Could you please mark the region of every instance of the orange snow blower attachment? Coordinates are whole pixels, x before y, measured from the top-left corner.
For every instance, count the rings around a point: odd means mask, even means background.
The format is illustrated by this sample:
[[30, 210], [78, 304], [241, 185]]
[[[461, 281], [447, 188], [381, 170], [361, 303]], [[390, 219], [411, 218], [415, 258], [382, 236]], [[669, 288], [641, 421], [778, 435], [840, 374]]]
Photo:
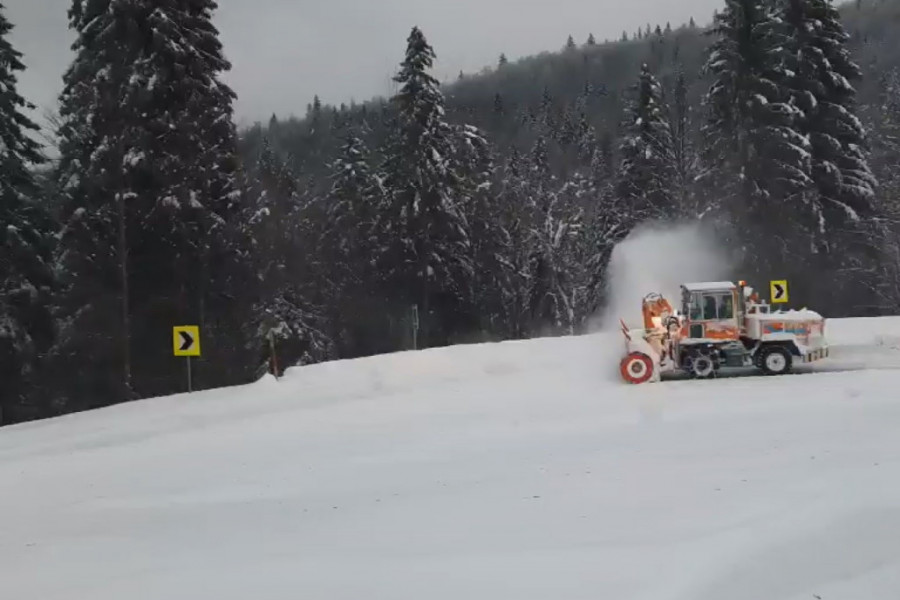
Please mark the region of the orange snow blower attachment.
[[650, 293], [642, 299], [643, 330], [632, 330], [620, 319], [623, 334], [626, 340], [626, 356], [620, 361], [620, 372], [624, 380], [636, 384], [658, 378], [660, 361], [666, 362], [671, 352], [671, 340], [680, 333], [680, 324], [673, 308], [666, 298], [658, 293]]
[[650, 293], [642, 300], [642, 311], [645, 330], [651, 330], [665, 327], [670, 317], [674, 316], [674, 310], [669, 302], [660, 293]]

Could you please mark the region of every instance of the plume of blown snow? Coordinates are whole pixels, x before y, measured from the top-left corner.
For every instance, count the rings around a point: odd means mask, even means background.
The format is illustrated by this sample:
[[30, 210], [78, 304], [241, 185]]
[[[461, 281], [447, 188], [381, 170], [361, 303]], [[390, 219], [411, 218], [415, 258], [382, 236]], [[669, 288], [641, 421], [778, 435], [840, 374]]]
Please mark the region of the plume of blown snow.
[[606, 329], [618, 328], [620, 317], [630, 326], [641, 326], [641, 301], [649, 293], [656, 292], [664, 295], [677, 310], [680, 306], [680, 283], [729, 280], [732, 272], [728, 250], [717, 241], [714, 234], [699, 224], [648, 223], [637, 228], [613, 249], [607, 275], [607, 306], [600, 317], [599, 328]]

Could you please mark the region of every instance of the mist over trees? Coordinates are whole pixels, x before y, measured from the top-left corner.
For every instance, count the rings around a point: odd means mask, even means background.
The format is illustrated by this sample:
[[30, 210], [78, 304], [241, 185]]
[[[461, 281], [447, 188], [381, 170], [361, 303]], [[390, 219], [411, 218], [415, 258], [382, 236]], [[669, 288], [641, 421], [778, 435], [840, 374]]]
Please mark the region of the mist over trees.
[[333, 107], [312, 97], [302, 117], [278, 116], [237, 132], [231, 114], [235, 93], [219, 79], [230, 68], [213, 23], [216, 3], [211, 0], [136, 1], [73, 0], [67, 16], [77, 40], [60, 99], [58, 163], [46, 165], [15, 83], [23, 61], [7, 39], [11, 27], [0, 10], [0, 185], [0, 425], [185, 390], [184, 360], [172, 356], [171, 327], [199, 324], [205, 353], [193, 363], [194, 389], [250, 382], [270, 370], [273, 347], [279, 372], [296, 365], [446, 344], [582, 333], [606, 300], [606, 266], [614, 245], [647, 220], [698, 222], [716, 233], [738, 276], [751, 281], [790, 278], [793, 300], [832, 317], [895, 313], [900, 294], [900, 50], [895, 42], [900, 6], [889, 0], [864, 0], [835, 8], [828, 0], [725, 0], [712, 21], [685, 14], [685, 25], [651, 23], [614, 41], [562, 39], [558, 52], [514, 60], [502, 53], [494, 66], [441, 83], [432, 74], [440, 53], [417, 26], [398, 45], [395, 96]]

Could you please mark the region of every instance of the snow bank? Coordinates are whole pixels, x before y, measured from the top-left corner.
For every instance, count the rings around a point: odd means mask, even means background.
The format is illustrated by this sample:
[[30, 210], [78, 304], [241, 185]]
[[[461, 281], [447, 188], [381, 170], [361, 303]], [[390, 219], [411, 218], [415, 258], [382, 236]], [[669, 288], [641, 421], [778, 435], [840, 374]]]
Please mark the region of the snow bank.
[[620, 317], [630, 325], [641, 323], [641, 301], [648, 293], [655, 292], [661, 293], [677, 308], [680, 302], [680, 284], [694, 281], [729, 280], [730, 268], [721, 246], [717, 243], [713, 234], [698, 224], [651, 223], [635, 229], [625, 240], [616, 246], [610, 259], [608, 284], [609, 301], [608, 308], [597, 322], [595, 329], [611, 330], [617, 328]]

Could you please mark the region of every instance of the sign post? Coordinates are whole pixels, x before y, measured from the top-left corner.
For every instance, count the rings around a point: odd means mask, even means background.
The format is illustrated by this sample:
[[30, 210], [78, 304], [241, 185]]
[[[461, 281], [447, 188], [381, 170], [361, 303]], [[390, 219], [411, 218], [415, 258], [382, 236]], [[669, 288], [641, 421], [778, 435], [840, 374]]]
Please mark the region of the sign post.
[[278, 367], [276, 350], [275, 345], [275, 339], [274, 330], [270, 329], [268, 333], [268, 337], [270, 353], [270, 367], [274, 376], [277, 380], [279, 376], [278, 373]]
[[774, 280], [770, 282], [770, 296], [772, 304], [781, 303], [787, 303], [789, 298], [788, 289], [788, 284], [787, 280]]
[[418, 305], [412, 305], [412, 322], [413, 344], [413, 350], [417, 350], [417, 341], [419, 325], [419, 320]]
[[188, 392], [192, 392], [192, 384], [191, 357], [197, 356], [201, 356], [199, 326], [175, 326], [173, 329], [173, 354], [177, 357], [186, 357], [187, 365], [187, 374]]

